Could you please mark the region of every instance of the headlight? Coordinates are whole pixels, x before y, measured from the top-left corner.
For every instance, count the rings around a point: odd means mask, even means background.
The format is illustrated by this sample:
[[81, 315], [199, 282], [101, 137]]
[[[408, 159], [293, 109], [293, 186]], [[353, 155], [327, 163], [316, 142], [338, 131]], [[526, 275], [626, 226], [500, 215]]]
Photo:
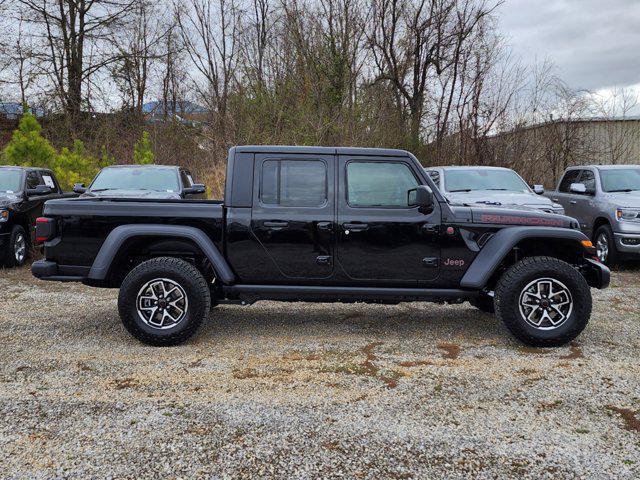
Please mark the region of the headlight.
[[632, 209], [622, 208], [616, 210], [616, 217], [618, 220], [631, 221], [636, 221], [640, 222], [640, 209]]
[[5, 222], [7, 222], [9, 217], [9, 211], [7, 210], [0, 210], [0, 223]]

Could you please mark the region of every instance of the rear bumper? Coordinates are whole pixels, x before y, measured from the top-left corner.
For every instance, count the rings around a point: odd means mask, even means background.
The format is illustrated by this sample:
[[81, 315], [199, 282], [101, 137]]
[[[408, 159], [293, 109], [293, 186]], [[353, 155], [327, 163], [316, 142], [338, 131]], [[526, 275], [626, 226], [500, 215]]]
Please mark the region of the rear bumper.
[[629, 254], [636, 254], [640, 256], [640, 233], [614, 233], [615, 242], [617, 251], [622, 253]]
[[42, 280], [51, 281], [74, 282], [79, 282], [83, 281], [85, 277], [82, 275], [78, 275], [77, 268], [60, 266], [55, 262], [44, 260], [38, 260], [33, 263], [31, 269], [33, 275]]
[[590, 287], [601, 289], [604, 289], [608, 287], [610, 283], [610, 271], [608, 267], [598, 261], [591, 259], [585, 258], [586, 263], [583, 265], [582, 272]]

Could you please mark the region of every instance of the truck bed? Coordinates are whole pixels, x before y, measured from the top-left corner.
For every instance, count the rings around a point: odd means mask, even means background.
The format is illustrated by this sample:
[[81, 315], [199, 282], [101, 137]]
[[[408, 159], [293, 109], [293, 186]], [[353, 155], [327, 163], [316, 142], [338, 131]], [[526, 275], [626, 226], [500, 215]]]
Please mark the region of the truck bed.
[[[222, 200], [137, 199], [74, 198], [49, 201], [44, 205], [44, 215], [57, 220], [59, 239], [46, 243], [48, 260], [55, 260], [63, 271], [65, 266], [73, 266], [76, 270], [90, 267], [105, 239], [112, 230], [120, 225], [133, 224], [159, 224], [192, 226], [203, 230], [222, 251], [225, 211]], [[81, 274], [85, 272], [76, 271], [69, 274]]]

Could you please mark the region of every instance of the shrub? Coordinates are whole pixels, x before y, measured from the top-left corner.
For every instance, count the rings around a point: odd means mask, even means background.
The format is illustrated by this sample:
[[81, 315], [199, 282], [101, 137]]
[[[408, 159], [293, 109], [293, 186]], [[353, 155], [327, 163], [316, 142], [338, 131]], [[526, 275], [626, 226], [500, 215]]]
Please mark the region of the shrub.
[[140, 165], [153, 164], [154, 162], [154, 155], [149, 137], [149, 133], [145, 131], [142, 137], [139, 141], [135, 143], [134, 148], [134, 164], [142, 164]]

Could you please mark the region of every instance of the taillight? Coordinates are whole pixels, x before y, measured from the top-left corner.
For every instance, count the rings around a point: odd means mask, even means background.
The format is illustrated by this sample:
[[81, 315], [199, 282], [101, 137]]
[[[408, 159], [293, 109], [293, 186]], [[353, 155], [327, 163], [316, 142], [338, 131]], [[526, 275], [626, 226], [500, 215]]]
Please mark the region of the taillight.
[[43, 243], [53, 238], [55, 234], [55, 223], [54, 219], [49, 218], [45, 217], [40, 217], [36, 219], [36, 243]]

